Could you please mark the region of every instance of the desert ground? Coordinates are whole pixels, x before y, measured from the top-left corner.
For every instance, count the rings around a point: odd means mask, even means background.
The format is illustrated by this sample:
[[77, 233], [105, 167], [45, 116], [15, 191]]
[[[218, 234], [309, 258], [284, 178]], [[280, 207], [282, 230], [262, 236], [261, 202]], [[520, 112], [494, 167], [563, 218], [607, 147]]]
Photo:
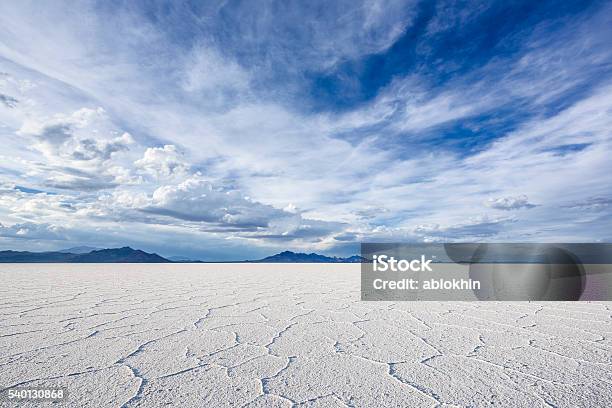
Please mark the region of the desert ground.
[[[18, 386], [62, 386], [68, 389], [67, 407], [154, 407], [170, 405], [192, 407], [474, 407], [487, 406], [520, 407], [606, 407], [612, 400], [612, 303], [442, 302], [363, 302], [359, 300], [359, 264], [228, 264], [118, 265], [14, 264], [0, 267], [0, 389]], [[37, 408], [51, 403], [29, 403]], [[14, 406], [4, 400], [1, 406]]]

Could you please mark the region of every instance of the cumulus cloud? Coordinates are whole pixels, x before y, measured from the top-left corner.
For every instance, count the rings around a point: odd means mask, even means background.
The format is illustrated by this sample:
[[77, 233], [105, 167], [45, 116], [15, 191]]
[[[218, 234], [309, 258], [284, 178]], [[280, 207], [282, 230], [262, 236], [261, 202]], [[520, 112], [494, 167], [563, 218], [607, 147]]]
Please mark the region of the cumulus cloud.
[[[117, 137], [108, 137], [107, 135], [99, 134], [97, 129], [86, 129], [96, 121], [105, 119], [105, 111], [101, 108], [96, 109], [82, 108], [69, 115], [57, 115], [47, 120], [29, 120], [24, 123], [18, 133], [25, 136], [32, 136], [36, 141], [35, 148], [40, 151], [51, 161], [64, 163], [68, 161], [88, 162], [103, 162], [109, 160], [114, 153], [128, 150], [128, 145], [134, 143], [131, 137], [127, 132]], [[82, 130], [95, 133], [88, 137], [82, 136]]]
[[28, 222], [26, 223], [18, 223], [8, 226], [6, 226], [0, 223], [0, 237], [37, 240], [65, 240], [64, 230], [61, 228], [53, 225], [41, 223], [34, 223]]
[[120, 135], [114, 135], [115, 131], [110, 131], [106, 112], [101, 108], [94, 109], [82, 108], [68, 115], [58, 114], [48, 119], [30, 119], [25, 121], [17, 133], [22, 136], [31, 138], [34, 142], [33, 147], [44, 155], [46, 162], [36, 163], [33, 172], [43, 175], [46, 179], [46, 185], [51, 187], [70, 190], [90, 191], [103, 189], [136, 180], [129, 175], [127, 170], [110, 161], [116, 153], [129, 151], [129, 146], [135, 142], [130, 134], [124, 132]]
[[[207, 232], [221, 232], [230, 233], [242, 238], [251, 239], [284, 240], [304, 240], [316, 242], [344, 228], [344, 223], [303, 218], [295, 208], [280, 209], [256, 201], [236, 190], [226, 190], [215, 186], [199, 174], [194, 174], [177, 185], [164, 185], [155, 190], [144, 206], [141, 198], [139, 210], [149, 215], [162, 216], [191, 223], [194, 227]], [[132, 208], [138, 207], [131, 204]]]
[[174, 145], [165, 145], [162, 147], [157, 147], [147, 148], [143, 157], [134, 163], [137, 167], [143, 170], [147, 173], [157, 178], [162, 178], [180, 175], [185, 175], [189, 167], [184, 157], [183, 156]]
[[72, 148], [71, 156], [76, 160], [82, 160], [86, 161], [93, 160], [98, 160], [105, 161], [110, 159], [112, 154], [117, 152], [129, 150], [128, 145], [134, 142], [129, 133], [123, 133], [121, 136], [110, 140], [100, 140], [86, 139], [78, 140]]
[[290, 203], [285, 207], [284, 206], [283, 211], [285, 211], [289, 213], [298, 213], [299, 211], [296, 205], [292, 203]]
[[4, 214], [9, 214], [11, 219], [26, 220], [30, 223], [34, 224], [38, 223], [45, 224], [51, 223], [57, 225], [64, 225], [73, 219], [79, 208], [83, 203], [78, 201], [73, 197], [67, 195], [55, 194], [51, 194], [43, 192], [24, 192], [22, 187], [7, 184], [3, 187], [0, 187], [0, 218]]
[[153, 192], [151, 205], [145, 211], [155, 213], [189, 221], [197, 221], [237, 227], [248, 229], [264, 228], [269, 226], [271, 220], [284, 217], [294, 217], [294, 215], [275, 208], [271, 206], [262, 204], [242, 195], [239, 191], [226, 191], [216, 188], [208, 181], [204, 179], [199, 175], [195, 175], [176, 185], [168, 185], [160, 187]]
[[508, 211], [511, 210], [515, 210], [524, 208], [527, 209], [535, 207], [535, 205], [529, 202], [527, 195], [521, 195], [519, 196], [512, 196], [497, 198], [491, 198], [486, 201], [486, 205], [491, 208]]

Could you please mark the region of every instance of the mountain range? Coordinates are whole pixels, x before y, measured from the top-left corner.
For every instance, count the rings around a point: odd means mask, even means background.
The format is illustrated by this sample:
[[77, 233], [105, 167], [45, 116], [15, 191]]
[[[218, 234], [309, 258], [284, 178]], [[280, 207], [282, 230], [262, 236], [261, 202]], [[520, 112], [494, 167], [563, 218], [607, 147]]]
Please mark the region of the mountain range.
[[297, 253], [289, 251], [283, 251], [283, 252], [258, 260], [251, 262], [266, 263], [360, 263], [363, 258], [356, 255], [347, 258], [335, 257], [331, 257], [314, 253]]
[[10, 251], [0, 251], [0, 263], [167, 263], [171, 261], [156, 254], [133, 249], [129, 247], [94, 250], [84, 253], [73, 253], [64, 251], [50, 252], [44, 252]]
[[[128, 247], [103, 249], [99, 249], [88, 247], [75, 247], [64, 250], [48, 252], [11, 251], [13, 250], [0, 251], [0, 263], [173, 263], [202, 262], [202, 261], [180, 257], [172, 257], [166, 258], [154, 253], [149, 253]], [[237, 261], [235, 262], [269, 263], [360, 263], [364, 259], [356, 255], [347, 258], [331, 257], [314, 253], [297, 253], [289, 251], [285, 251], [259, 260]]]

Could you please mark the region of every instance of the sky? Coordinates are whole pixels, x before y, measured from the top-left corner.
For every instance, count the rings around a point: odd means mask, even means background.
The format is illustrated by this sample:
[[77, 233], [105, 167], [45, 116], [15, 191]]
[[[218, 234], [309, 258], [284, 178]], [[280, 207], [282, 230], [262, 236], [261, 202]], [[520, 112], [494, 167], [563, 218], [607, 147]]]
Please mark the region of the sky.
[[0, 1], [0, 249], [47, 251], [83, 245], [98, 247], [130, 246], [164, 255], [209, 260], [255, 259], [285, 250], [344, 256], [358, 253], [360, 242], [612, 242], [612, 3], [584, 1], [296, 1], [253, 1], [157, 2]]

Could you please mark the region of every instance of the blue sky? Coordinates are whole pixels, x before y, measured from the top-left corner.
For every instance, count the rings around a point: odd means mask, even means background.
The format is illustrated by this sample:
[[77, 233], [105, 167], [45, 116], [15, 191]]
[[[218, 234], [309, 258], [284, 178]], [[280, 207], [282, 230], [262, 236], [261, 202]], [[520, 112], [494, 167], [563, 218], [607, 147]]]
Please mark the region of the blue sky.
[[489, 241], [610, 242], [612, 197], [612, 46], [612, 4], [608, 2], [530, 2], [367, 1], [324, 2], [224, 1], [193, 2], [3, 2], [0, 7], [0, 247], [8, 249], [50, 250], [79, 245], [105, 247], [129, 245], [163, 254], [222, 260], [255, 258], [286, 249], [340, 255], [356, 253], [360, 241]]

